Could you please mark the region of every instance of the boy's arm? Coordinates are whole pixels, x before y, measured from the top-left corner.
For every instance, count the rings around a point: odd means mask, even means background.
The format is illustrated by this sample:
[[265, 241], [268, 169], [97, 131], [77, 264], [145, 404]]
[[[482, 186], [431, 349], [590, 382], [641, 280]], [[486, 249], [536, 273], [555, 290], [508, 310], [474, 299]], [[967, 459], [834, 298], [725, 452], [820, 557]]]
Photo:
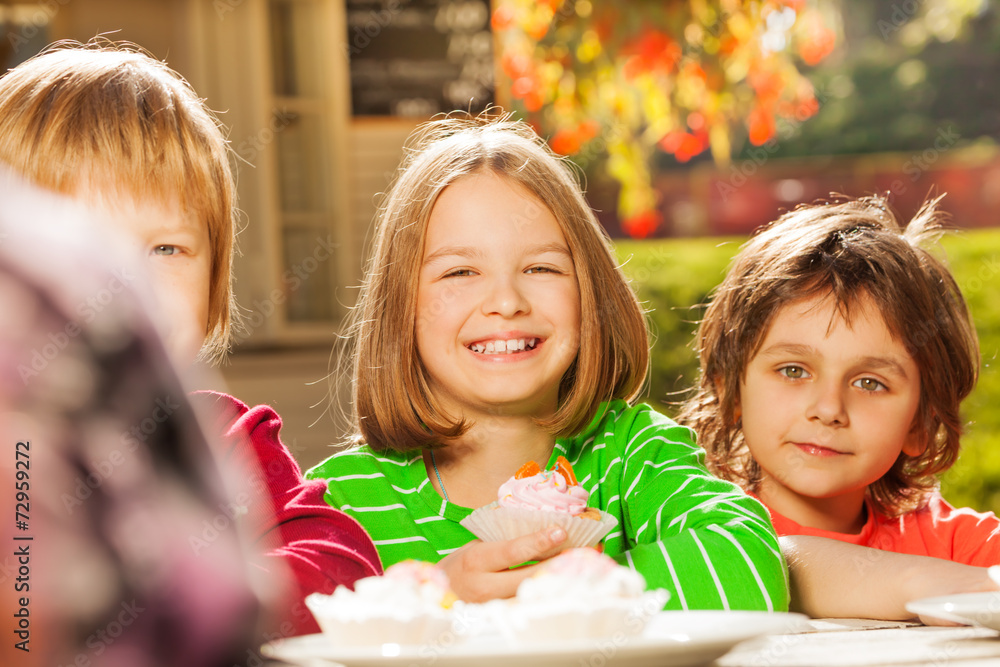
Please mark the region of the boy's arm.
[[[869, 618], [895, 620], [911, 620], [916, 616], [904, 608], [907, 602], [923, 598], [970, 592], [997, 590], [998, 586], [988, 576], [987, 569], [935, 558], [898, 553], [863, 547], [821, 537], [799, 535], [779, 538], [788, 563], [792, 587], [792, 609], [817, 617]], [[925, 622], [933, 623], [934, 619], [920, 618]]]
[[622, 470], [623, 530], [627, 551], [616, 558], [634, 567], [646, 578], [648, 586], [665, 588], [673, 592], [668, 609], [741, 609], [785, 611], [788, 603], [788, 579], [777, 539], [764, 507], [732, 484], [713, 477], [702, 464], [703, 451], [693, 444], [691, 432], [649, 408], [633, 409], [634, 421], [617, 436], [627, 438], [625, 462]]
[[[324, 498], [327, 487], [324, 481], [304, 481], [299, 465], [280, 439], [281, 418], [267, 405], [250, 408], [233, 397], [215, 392], [201, 391], [192, 394], [191, 399], [200, 409], [204, 423], [216, 448], [215, 455], [235, 483], [227, 509], [236, 519], [244, 538], [257, 549], [256, 567], [269, 571], [290, 569], [297, 590], [296, 603], [312, 592], [331, 593], [339, 585], [351, 586], [359, 578], [381, 574], [382, 568], [376, 548], [368, 534], [353, 518], [328, 504]], [[293, 634], [318, 630], [311, 613], [296, 613], [287, 616], [295, 626]]]

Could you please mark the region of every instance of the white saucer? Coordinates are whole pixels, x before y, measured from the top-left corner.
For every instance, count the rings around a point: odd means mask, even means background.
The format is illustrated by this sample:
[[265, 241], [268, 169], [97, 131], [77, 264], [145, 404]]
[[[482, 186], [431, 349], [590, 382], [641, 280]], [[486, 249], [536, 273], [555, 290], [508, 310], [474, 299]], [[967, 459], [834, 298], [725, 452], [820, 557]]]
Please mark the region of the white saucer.
[[916, 600], [906, 604], [906, 609], [914, 613], [967, 625], [973, 625], [1000, 630], [1000, 592], [982, 592], [961, 594]]
[[688, 667], [708, 664], [741, 642], [762, 635], [800, 632], [807, 627], [806, 617], [800, 614], [732, 611], [660, 612], [650, 620], [642, 634], [635, 638], [615, 640], [559, 641], [512, 645], [498, 636], [482, 636], [445, 645], [405, 645], [389, 644], [367, 647], [337, 647], [320, 633], [265, 644], [263, 654], [298, 664], [334, 665], [341, 664], [350, 667], [408, 667], [412, 665], [433, 665], [437, 667], [461, 667], [474, 664], [478, 667], [577, 667], [582, 664], [609, 663], [618, 667]]

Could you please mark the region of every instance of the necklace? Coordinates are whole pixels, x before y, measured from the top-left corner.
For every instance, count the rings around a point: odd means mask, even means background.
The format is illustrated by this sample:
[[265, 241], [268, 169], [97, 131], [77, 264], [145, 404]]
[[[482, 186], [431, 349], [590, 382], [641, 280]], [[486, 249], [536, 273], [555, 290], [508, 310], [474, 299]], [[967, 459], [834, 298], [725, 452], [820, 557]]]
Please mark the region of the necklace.
[[430, 455], [433, 467], [443, 495], [446, 502], [450, 502], [441, 476], [435, 461], [434, 449], [430, 450]]

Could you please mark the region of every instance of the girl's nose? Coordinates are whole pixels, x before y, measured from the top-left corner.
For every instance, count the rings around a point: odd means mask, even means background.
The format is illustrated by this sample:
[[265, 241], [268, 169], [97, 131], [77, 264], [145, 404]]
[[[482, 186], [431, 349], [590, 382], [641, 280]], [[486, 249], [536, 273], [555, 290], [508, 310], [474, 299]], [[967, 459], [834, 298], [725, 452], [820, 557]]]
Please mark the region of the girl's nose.
[[846, 426], [849, 421], [841, 385], [835, 383], [823, 384], [817, 383], [809, 405], [807, 417], [811, 420], [815, 420], [827, 426]]
[[498, 278], [493, 284], [483, 303], [484, 315], [497, 314], [505, 318], [510, 318], [520, 314], [527, 314], [530, 310], [530, 305], [521, 288], [513, 278]]

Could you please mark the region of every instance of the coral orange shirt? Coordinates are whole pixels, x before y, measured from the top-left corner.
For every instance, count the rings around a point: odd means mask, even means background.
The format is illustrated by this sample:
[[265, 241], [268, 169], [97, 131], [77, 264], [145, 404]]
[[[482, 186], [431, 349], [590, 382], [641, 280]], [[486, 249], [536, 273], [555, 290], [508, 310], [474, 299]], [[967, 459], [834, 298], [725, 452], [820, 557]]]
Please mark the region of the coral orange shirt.
[[778, 536], [793, 535], [806, 535], [824, 537], [862, 546], [901, 553], [934, 557], [982, 567], [1000, 564], [1000, 519], [992, 512], [981, 513], [968, 508], [955, 509], [938, 493], [934, 493], [922, 508], [893, 518], [875, 512], [866, 499], [868, 518], [859, 534], [848, 534], [805, 527], [767, 507]]

